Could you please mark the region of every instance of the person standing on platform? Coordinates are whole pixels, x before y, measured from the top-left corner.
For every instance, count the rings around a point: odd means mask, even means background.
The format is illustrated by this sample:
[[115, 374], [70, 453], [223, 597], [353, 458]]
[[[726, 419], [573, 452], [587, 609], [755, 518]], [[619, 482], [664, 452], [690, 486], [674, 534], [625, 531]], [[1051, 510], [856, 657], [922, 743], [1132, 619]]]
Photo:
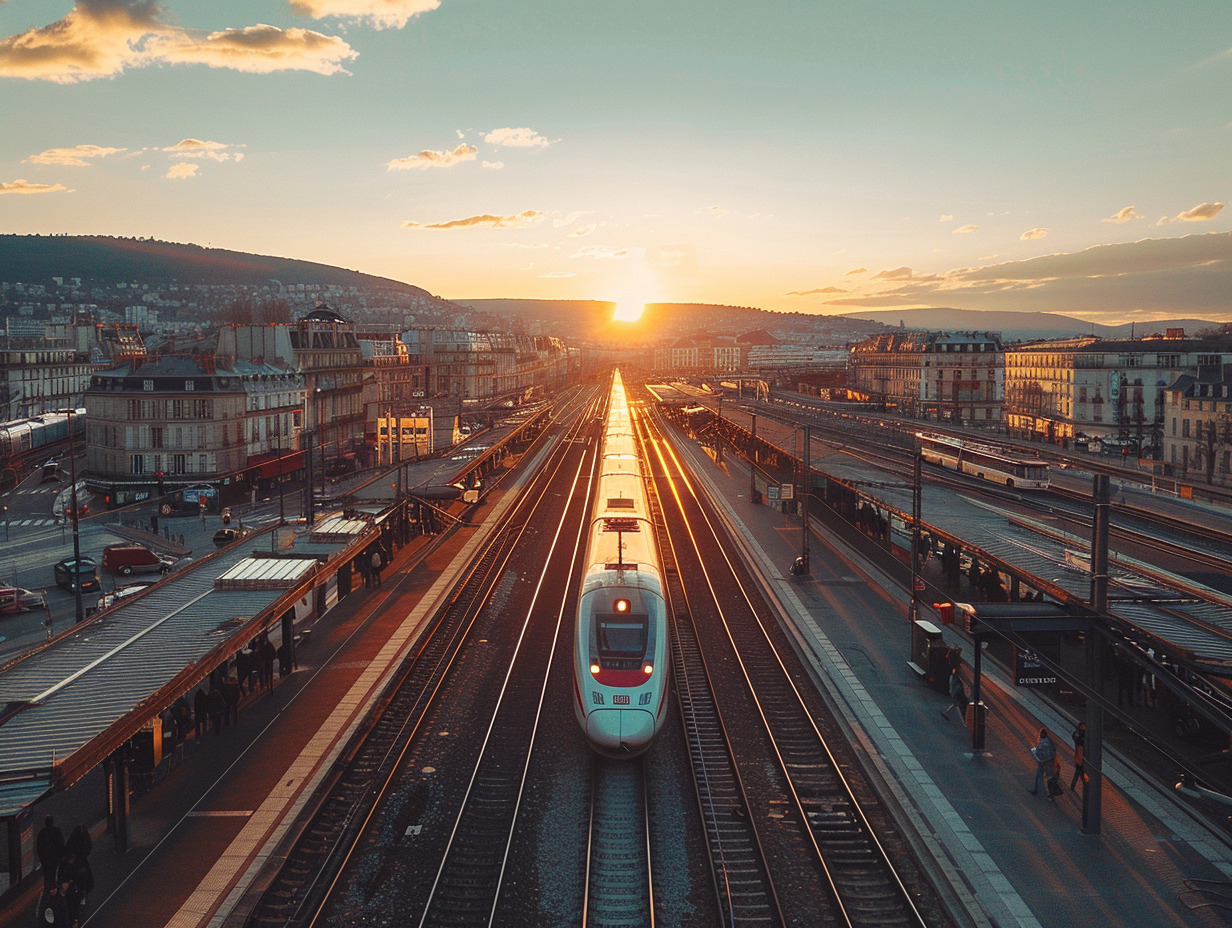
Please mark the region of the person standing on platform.
[[266, 636], [262, 635], [259, 651], [262, 683], [272, 694], [274, 683], [274, 666], [276, 658], [276, 649]]
[[1074, 772], [1070, 787], [1071, 791], [1075, 791], [1076, 784], [1081, 780], [1085, 785], [1086, 779], [1084, 768], [1085, 742], [1086, 729], [1085, 722], [1080, 722], [1071, 734], [1074, 747]]
[[1028, 791], [1038, 796], [1041, 785], [1047, 777], [1051, 776], [1056, 755], [1055, 748], [1046, 729], [1041, 727], [1036, 745], [1031, 748], [1031, 753], [1035, 760], [1037, 765], [1033, 788]]
[[204, 689], [199, 687], [194, 697], [193, 711], [195, 727], [195, 737], [199, 742], [206, 732], [209, 710], [209, 700]]
[[95, 886], [89, 859], [92, 848], [92, 839], [88, 829], [82, 824], [78, 824], [73, 829], [66, 843], [66, 858], [71, 858], [75, 861], [73, 873], [79, 895], [78, 904], [85, 906], [89, 894]]
[[965, 715], [968, 703], [967, 694], [957, 667], [951, 669], [949, 680], [949, 694], [952, 701], [950, 706], [941, 711], [941, 715], [948, 720], [950, 712], [957, 708], [961, 719], [965, 719]]
[[216, 735], [220, 735], [226, 706], [224, 698], [220, 687], [216, 685], [211, 687], [209, 695], [209, 713], [213, 729]]
[[53, 880], [52, 884], [44, 891], [39, 901], [37, 925], [58, 928], [68, 925], [67, 912], [64, 901], [59, 892], [59, 887]]
[[384, 559], [380, 548], [375, 548], [372, 552], [370, 561], [372, 580], [372, 586], [375, 588], [381, 586], [381, 571], [384, 565]]
[[65, 843], [62, 831], [55, 825], [53, 816], [47, 815], [43, 828], [39, 831], [36, 841], [36, 852], [40, 867], [43, 871], [44, 889], [49, 891], [56, 886], [56, 875], [65, 851]]
[[240, 688], [236, 676], [232, 673], [221, 686], [225, 708], [224, 724], [238, 724], [238, 707], [240, 699]]

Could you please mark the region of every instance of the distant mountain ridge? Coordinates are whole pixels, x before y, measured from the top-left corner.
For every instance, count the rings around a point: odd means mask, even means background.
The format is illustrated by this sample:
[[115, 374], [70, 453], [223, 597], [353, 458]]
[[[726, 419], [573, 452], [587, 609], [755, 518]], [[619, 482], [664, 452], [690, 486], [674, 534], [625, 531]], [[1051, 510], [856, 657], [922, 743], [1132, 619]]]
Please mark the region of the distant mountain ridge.
[[1217, 328], [1220, 323], [1198, 319], [1180, 319], [1127, 323], [1113, 326], [1094, 323], [1057, 313], [973, 310], [955, 308], [937, 307], [920, 309], [867, 311], [843, 314], [849, 318], [862, 319], [881, 323], [890, 328], [904, 326], [908, 329], [939, 331], [984, 331], [999, 332], [1006, 341], [1042, 339], [1058, 339], [1089, 335], [1105, 339], [1125, 339], [1153, 334], [1164, 335], [1168, 329], [1182, 329], [1187, 336], [1193, 336], [1200, 331]]
[[82, 279], [83, 286], [139, 281], [156, 285], [221, 284], [258, 287], [275, 280], [282, 282], [394, 290], [431, 297], [427, 291], [403, 282], [313, 262], [152, 240], [101, 236], [49, 236], [0, 234], [0, 281], [50, 282], [54, 277]]

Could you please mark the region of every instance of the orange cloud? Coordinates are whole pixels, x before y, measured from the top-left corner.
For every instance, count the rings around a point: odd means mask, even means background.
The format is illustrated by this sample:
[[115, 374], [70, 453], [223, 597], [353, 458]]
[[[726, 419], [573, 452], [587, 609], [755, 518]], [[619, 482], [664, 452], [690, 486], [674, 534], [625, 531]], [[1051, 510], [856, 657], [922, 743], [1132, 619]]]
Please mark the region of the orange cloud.
[[1105, 218], [1101, 221], [1109, 223], [1122, 223], [1144, 218], [1146, 218], [1137, 212], [1135, 206], [1129, 206], [1122, 209], [1112, 216]]
[[368, 22], [376, 28], [402, 28], [413, 16], [439, 8], [439, 0], [291, 0], [290, 5], [294, 13], [316, 19], [329, 18], [346, 19], [361, 22]]
[[94, 145], [84, 144], [69, 148], [57, 148], [49, 149], [25, 159], [21, 163], [58, 165], [65, 166], [87, 166], [90, 159], [106, 157], [127, 150], [120, 148], [107, 148]]
[[503, 128], [492, 130], [484, 136], [484, 140], [490, 144], [508, 147], [520, 147], [524, 148], [547, 147], [551, 142], [532, 128], [522, 128]]
[[814, 289], [803, 291], [790, 291], [784, 294], [787, 296], [805, 296], [825, 294], [845, 293], [849, 291], [840, 288], [829, 286], [829, 287]]
[[1222, 202], [1206, 202], [1178, 214], [1170, 221], [1177, 222], [1187, 222], [1206, 221], [1215, 217], [1226, 205]]
[[162, 8], [153, 0], [78, 0], [62, 20], [0, 40], [0, 76], [70, 84], [118, 75], [127, 69], [167, 63], [196, 63], [254, 73], [267, 73], [283, 70], [307, 70], [324, 75], [344, 71], [341, 63], [358, 55], [344, 40], [301, 29], [283, 29], [262, 25], [210, 33], [188, 30], [161, 21]]
[[978, 230], [978, 225], [965, 225], [967, 226], [960, 227], [953, 230], [952, 234], [969, 234]]
[[167, 179], [186, 179], [196, 177], [200, 167], [197, 163], [185, 161], [172, 165], [164, 176]]
[[61, 192], [74, 192], [60, 184], [49, 185], [43, 184], [33, 184], [23, 179], [19, 179], [11, 183], [0, 182], [0, 195], [9, 194], [37, 194]]
[[1020, 241], [1036, 240], [1045, 238], [1047, 235], [1049, 230], [1045, 228], [1036, 228], [1025, 231], [1020, 237]]
[[401, 225], [405, 228], [445, 229], [457, 229], [483, 227], [508, 229], [513, 228], [525, 228], [535, 226], [543, 220], [545, 214], [536, 210], [526, 210], [520, 213], [508, 216], [499, 216], [487, 214], [439, 223], [425, 224], [412, 221], [404, 221]]
[[462, 162], [475, 160], [478, 149], [468, 144], [461, 144], [451, 151], [444, 151], [422, 150], [416, 155], [390, 161], [387, 165], [387, 170], [397, 170], [426, 169], [436, 167], [448, 168]]

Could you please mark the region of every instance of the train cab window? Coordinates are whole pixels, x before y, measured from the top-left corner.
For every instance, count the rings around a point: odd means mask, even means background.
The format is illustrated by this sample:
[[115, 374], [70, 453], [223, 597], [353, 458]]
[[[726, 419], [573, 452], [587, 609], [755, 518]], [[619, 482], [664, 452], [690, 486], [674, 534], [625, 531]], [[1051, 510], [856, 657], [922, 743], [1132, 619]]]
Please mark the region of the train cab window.
[[600, 662], [603, 667], [609, 669], [639, 669], [646, 650], [648, 633], [647, 615], [612, 614], [597, 616], [598, 645]]

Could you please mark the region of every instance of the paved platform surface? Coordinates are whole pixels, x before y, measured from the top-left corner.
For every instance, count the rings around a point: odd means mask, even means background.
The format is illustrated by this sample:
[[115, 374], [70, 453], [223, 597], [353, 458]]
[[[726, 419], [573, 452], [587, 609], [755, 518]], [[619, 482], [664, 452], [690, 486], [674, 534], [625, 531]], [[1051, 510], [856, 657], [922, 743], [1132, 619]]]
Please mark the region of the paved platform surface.
[[[1062, 714], [1032, 691], [1013, 686], [1001, 669], [984, 660], [983, 700], [989, 705], [985, 750], [973, 752], [969, 733], [959, 721], [940, 716], [951, 700], [930, 688], [909, 668], [908, 595], [883, 578], [876, 567], [814, 537], [810, 544], [810, 577], [792, 577], [787, 569], [802, 547], [802, 523], [768, 506], [749, 503], [749, 472], [737, 459], [720, 466], [697, 446], [683, 445], [703, 484], [721, 504], [726, 520], [787, 614], [791, 615], [823, 686], [850, 721], [885, 781], [896, 791], [925, 844], [946, 866], [953, 891], [965, 904], [975, 925], [1027, 928], [1094, 925], [1152, 927], [1232, 925], [1232, 850], [1217, 831], [1188, 811], [1105, 744], [1102, 815], [1099, 834], [1083, 833], [1081, 787], [1054, 800], [1031, 794], [1035, 764], [1028, 751], [1041, 727], [1049, 729], [1063, 761], [1063, 781], [1068, 788], [1073, 769], [1070, 735], [1078, 718]], [[966, 680], [970, 683], [971, 644], [947, 628], [947, 641], [963, 648]]]
[[[950, 700], [925, 686], [907, 666], [909, 648], [904, 593], [892, 592], [874, 568], [814, 539], [810, 578], [790, 578], [786, 569], [801, 547], [800, 521], [748, 500], [748, 471], [715, 465], [699, 448], [685, 447], [703, 481], [721, 501], [729, 524], [786, 612], [793, 616], [820, 680], [917, 829], [925, 849], [943, 861], [952, 892], [977, 926], [1189, 928], [1232, 924], [1232, 849], [1120, 759], [1106, 752], [1102, 831], [1098, 836], [1082, 833], [1080, 794], [1068, 792], [1055, 801], [1029, 794], [1034, 766], [1027, 749], [1041, 725], [1057, 733], [1068, 784], [1070, 720], [1030, 693], [1015, 689], [986, 662], [985, 697], [990, 706], [986, 750], [974, 753], [964, 726], [939, 716]], [[288, 815], [302, 804], [421, 620], [476, 532], [467, 530], [414, 576], [402, 574], [397, 560], [380, 589], [347, 598], [322, 621], [300, 653], [300, 668], [272, 692], [248, 697], [237, 724], [184, 745], [191, 758], [133, 806], [131, 849], [118, 854], [109, 835], [97, 835], [92, 860], [97, 887], [82, 915], [82, 926], [230, 926], [229, 913], [276, 850]], [[0, 926], [33, 924], [38, 885], [33, 882], [0, 911]], [[357, 634], [374, 624], [386, 625], [375, 636]]]

